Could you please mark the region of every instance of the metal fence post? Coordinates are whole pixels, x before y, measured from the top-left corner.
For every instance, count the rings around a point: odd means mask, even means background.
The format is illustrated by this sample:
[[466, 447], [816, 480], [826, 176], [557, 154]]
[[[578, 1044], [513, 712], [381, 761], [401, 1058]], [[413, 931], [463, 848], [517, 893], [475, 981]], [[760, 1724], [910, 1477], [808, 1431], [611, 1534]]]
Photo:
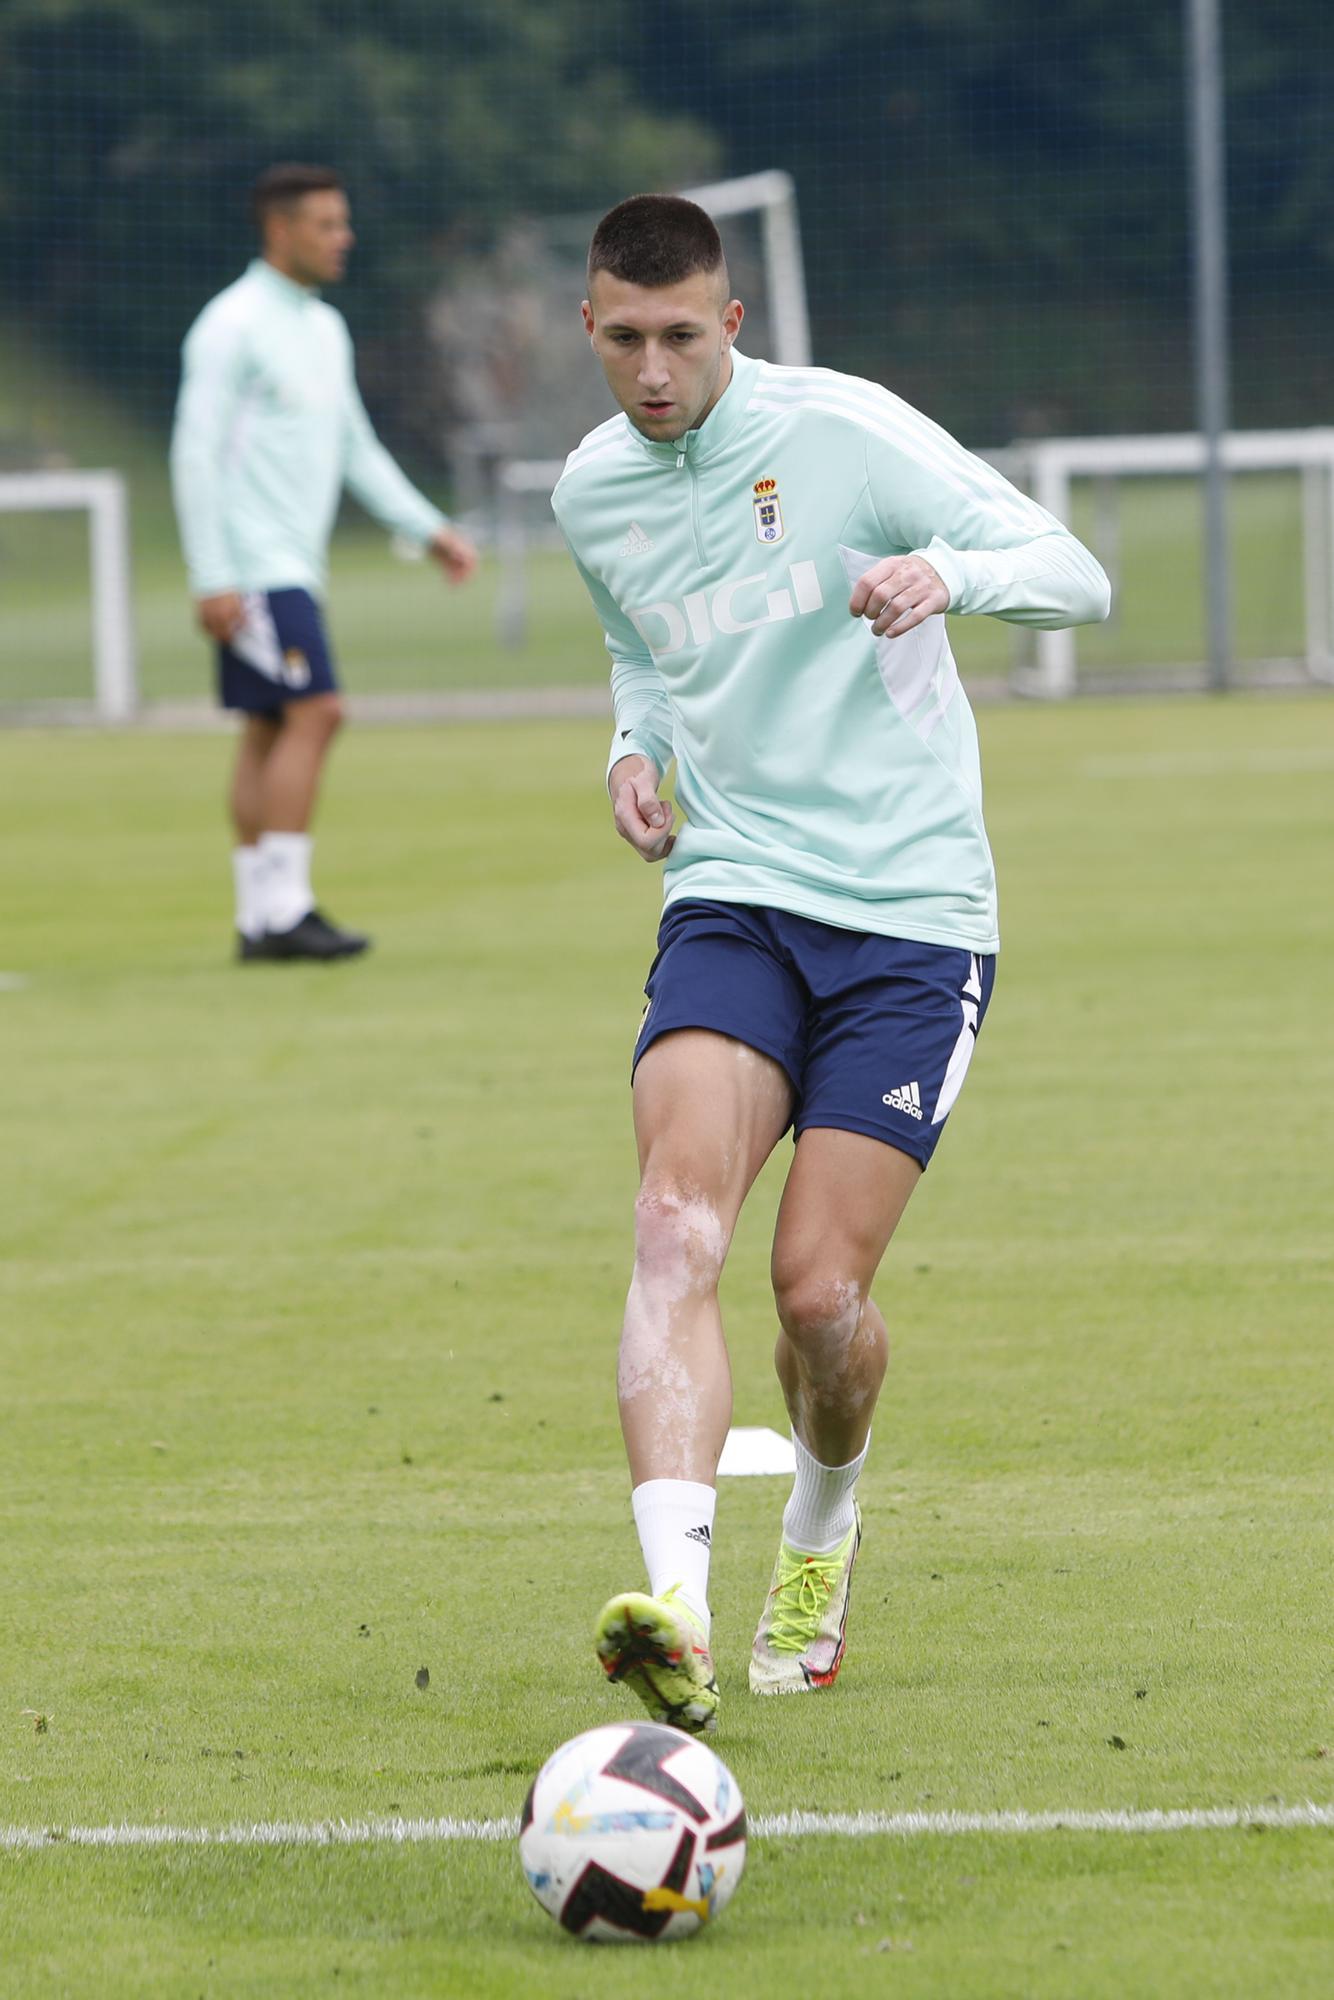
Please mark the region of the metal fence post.
[[1229, 684], [1231, 660], [1231, 596], [1228, 553], [1226, 476], [1222, 445], [1229, 422], [1228, 305], [1222, 57], [1218, 0], [1186, 0], [1185, 31], [1191, 165], [1196, 393], [1199, 428], [1205, 440], [1205, 582], [1210, 686], [1219, 691]]

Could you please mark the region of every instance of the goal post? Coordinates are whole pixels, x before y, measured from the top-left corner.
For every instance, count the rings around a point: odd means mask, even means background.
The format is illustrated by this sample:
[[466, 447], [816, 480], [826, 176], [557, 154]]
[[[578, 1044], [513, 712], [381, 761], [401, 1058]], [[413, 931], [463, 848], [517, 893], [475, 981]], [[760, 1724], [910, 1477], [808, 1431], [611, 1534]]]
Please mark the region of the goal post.
[[[1334, 427], [1315, 427], [1297, 430], [1228, 432], [1221, 441], [1225, 472], [1296, 472], [1301, 481], [1305, 669], [1312, 681], [1334, 684]], [[1206, 440], [1199, 432], [1028, 440], [1008, 454], [1007, 473], [1062, 522], [1069, 519], [1073, 480], [1094, 479], [1101, 494], [1115, 480], [1158, 476], [1203, 478], [1207, 459]], [[1077, 631], [1067, 629], [1034, 633], [1034, 665], [1015, 674], [1016, 691], [1051, 698], [1073, 695], [1078, 685]]]
[[565, 460], [530, 460], [510, 459], [501, 461], [497, 474], [495, 545], [499, 573], [495, 609], [495, 631], [500, 644], [513, 650], [524, 645], [528, 634], [529, 610], [529, 550], [532, 539], [527, 522], [533, 496], [548, 502], [564, 470]]
[[124, 477], [112, 470], [58, 470], [0, 474], [0, 512], [20, 513], [86, 511], [89, 521], [89, 536], [95, 712], [99, 721], [116, 724], [132, 720], [138, 709], [137, 659], [134, 632], [128, 500]]
[[772, 360], [783, 365], [806, 367], [812, 362], [806, 287], [794, 180], [787, 171], [774, 169], [735, 179], [682, 190], [682, 195], [707, 211], [716, 221], [749, 213], [757, 213], [761, 225]]

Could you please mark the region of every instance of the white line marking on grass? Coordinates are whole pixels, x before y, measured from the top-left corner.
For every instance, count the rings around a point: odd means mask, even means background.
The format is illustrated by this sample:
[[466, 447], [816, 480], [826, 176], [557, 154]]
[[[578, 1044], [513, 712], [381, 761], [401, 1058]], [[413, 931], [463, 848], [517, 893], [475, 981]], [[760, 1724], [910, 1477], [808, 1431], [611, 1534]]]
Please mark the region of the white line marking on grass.
[[[1180, 1809], [970, 1813], [782, 1813], [751, 1816], [749, 1833], [757, 1838], [852, 1837], [886, 1836], [904, 1838], [965, 1835], [1023, 1835], [1056, 1832], [1144, 1834], [1262, 1828], [1287, 1830], [1334, 1829], [1334, 1806], [1305, 1802], [1299, 1804]], [[0, 1851], [34, 1851], [69, 1846], [85, 1848], [232, 1847], [317, 1847], [504, 1842], [517, 1837], [518, 1819], [376, 1818], [349, 1821], [265, 1822], [216, 1828], [120, 1824], [84, 1827], [0, 1827]]]
[[0, 1851], [44, 1849], [60, 1846], [152, 1848], [174, 1846], [197, 1847], [319, 1847], [388, 1844], [499, 1842], [517, 1837], [518, 1819], [471, 1820], [450, 1818], [376, 1819], [347, 1821], [297, 1822], [264, 1822], [224, 1827], [183, 1827], [164, 1824], [135, 1825], [123, 1823], [93, 1827], [0, 1828]]
[[1334, 1828], [1334, 1807], [1305, 1802], [1299, 1805], [1219, 1808], [1026, 1812], [1022, 1811], [976, 1814], [954, 1812], [889, 1814], [869, 1812], [845, 1814], [790, 1813], [761, 1816], [751, 1822], [752, 1831], [762, 1837], [829, 1835], [852, 1837], [883, 1835], [905, 1838], [965, 1834], [1020, 1835], [1062, 1831], [1135, 1834], [1241, 1829], [1259, 1826], [1269, 1829]]
[[1183, 751], [1145, 751], [1088, 758], [1081, 763], [1080, 776], [1093, 779], [1140, 778], [1209, 778], [1231, 775], [1270, 775], [1334, 769], [1334, 748], [1315, 745], [1232, 751], [1187, 750]]

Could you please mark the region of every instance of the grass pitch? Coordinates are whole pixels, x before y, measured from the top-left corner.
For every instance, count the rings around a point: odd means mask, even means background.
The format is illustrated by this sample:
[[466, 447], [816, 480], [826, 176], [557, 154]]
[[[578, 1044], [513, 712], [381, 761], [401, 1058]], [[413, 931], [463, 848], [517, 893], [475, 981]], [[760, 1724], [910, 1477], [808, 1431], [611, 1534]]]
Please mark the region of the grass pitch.
[[[657, 882], [613, 839], [599, 791], [603, 731], [571, 726], [351, 735], [338, 753], [319, 850], [320, 889], [334, 911], [377, 932], [374, 958], [335, 969], [230, 965], [221, 739], [0, 737], [8, 916], [0, 958], [6, 1123], [0, 1322], [0, 1825], [182, 1824], [515, 1812], [532, 1770], [562, 1738], [624, 1710], [593, 1667], [587, 1630], [604, 1595], [640, 1577], [613, 1409], [612, 1346], [626, 1279], [633, 1166], [625, 1076], [656, 913]], [[772, 1559], [782, 1483], [725, 1485], [714, 1572], [724, 1711], [718, 1742], [754, 1811], [1096, 1809], [1334, 1801], [1330, 1147], [1334, 1066], [1327, 1030], [1334, 703], [1312, 700], [988, 711], [981, 720], [1006, 940], [995, 1001], [962, 1102], [880, 1282], [897, 1351], [862, 1493], [868, 1523], [845, 1675], [827, 1698], [758, 1705], [743, 1686], [747, 1641]], [[1324, 1995], [1334, 1834], [1266, 1832], [761, 1840], [724, 1922], [657, 1970], [725, 2000], [762, 1991], [924, 1996]], [[0, 1856], [0, 1991], [7, 1995], [611, 1995], [647, 1968], [565, 1941], [529, 1897], [508, 1846], [87, 1852], [58, 1844]], [[750, 1204], [726, 1283], [740, 1422], [781, 1423], [764, 1264], [781, 1154]]]

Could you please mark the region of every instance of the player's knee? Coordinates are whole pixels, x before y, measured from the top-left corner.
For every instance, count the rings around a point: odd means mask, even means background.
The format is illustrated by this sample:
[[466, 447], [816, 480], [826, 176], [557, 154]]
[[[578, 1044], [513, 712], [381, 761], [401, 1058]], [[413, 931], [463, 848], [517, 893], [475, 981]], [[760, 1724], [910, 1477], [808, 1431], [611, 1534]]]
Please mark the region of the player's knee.
[[716, 1286], [726, 1253], [726, 1232], [715, 1207], [706, 1197], [669, 1181], [650, 1179], [641, 1188], [635, 1204], [635, 1273], [640, 1284], [667, 1285], [683, 1292]]
[[286, 725], [309, 737], [328, 742], [344, 724], [345, 711], [342, 699], [336, 692], [314, 696], [302, 701], [290, 704], [286, 711]]
[[865, 1301], [859, 1285], [819, 1264], [776, 1259], [773, 1271], [774, 1296], [780, 1323], [793, 1344], [819, 1353], [848, 1347], [858, 1330]]

